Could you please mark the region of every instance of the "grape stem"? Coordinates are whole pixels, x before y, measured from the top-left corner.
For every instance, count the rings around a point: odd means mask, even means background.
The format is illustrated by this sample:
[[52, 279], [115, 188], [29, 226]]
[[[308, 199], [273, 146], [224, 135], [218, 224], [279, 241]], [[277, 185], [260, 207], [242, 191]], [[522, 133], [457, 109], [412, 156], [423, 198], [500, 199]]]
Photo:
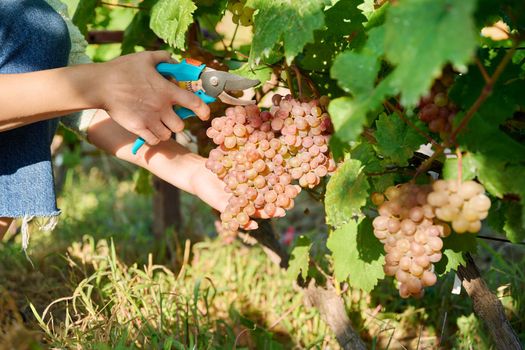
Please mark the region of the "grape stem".
[[461, 184], [462, 180], [462, 154], [458, 146], [456, 149], [456, 153], [458, 161], [458, 165], [457, 163], [458, 169], [458, 176], [457, 183], [458, 181], [458, 186]]
[[296, 96], [295, 95], [293, 87], [293, 83], [290, 71], [288, 66], [286, 66], [285, 71], [286, 71], [286, 75], [288, 88], [289, 89], [292, 96]]
[[145, 7], [139, 6], [130, 5], [122, 4], [118, 4], [102, 1], [99, 3], [103, 5], [117, 7], [134, 9], [139, 10], [148, 10], [150, 9]]
[[456, 140], [457, 136], [467, 125], [484, 102], [490, 95], [497, 79], [501, 76], [506, 66], [510, 61], [515, 52], [517, 47], [519, 43], [519, 40], [515, 40], [512, 47], [505, 55], [498, 65], [495, 71], [492, 76], [490, 76], [477, 99], [476, 100], [467, 112], [458, 127], [454, 129], [451, 135], [450, 134], [449, 144], [456, 144]]
[[385, 171], [378, 172], [374, 172], [366, 173], [364, 174], [368, 177], [377, 176], [381, 176], [390, 173], [397, 173], [403, 170], [407, 171], [411, 169], [408, 167], [396, 167], [394, 168], [385, 170]]
[[229, 47], [230, 51], [233, 51], [233, 44], [237, 34], [239, 26], [238, 22], [236, 26], [231, 40], [230, 43]]
[[310, 77], [301, 70], [298, 66], [294, 65], [290, 66], [294, 71], [296, 75], [298, 80], [298, 84], [300, 85], [300, 79], [306, 83], [308, 87], [311, 92], [317, 99], [321, 96], [315, 84]]
[[438, 149], [418, 167], [414, 176], [414, 180], [420, 175], [430, 168], [433, 162], [444, 152], [445, 148], [441, 147]]
[[500, 238], [496, 237], [486, 236], [478, 234], [475, 238], [482, 239], [496, 241], [501, 242], [518, 245], [525, 245], [525, 242], [513, 242], [507, 239]]
[[422, 136], [429, 142], [437, 149], [441, 148], [442, 146], [438, 143], [429, 135], [419, 128], [407, 118], [405, 116], [401, 110], [388, 101], [383, 102], [387, 108], [395, 112], [399, 117], [401, 119], [409, 126], [411, 127]]
[[316, 98], [319, 99], [321, 95], [318, 90], [315, 83], [313, 81], [308, 75], [304, 74], [303, 75], [303, 76], [309, 88]]
[[423, 173], [431, 166], [432, 162], [440, 156], [444, 152], [445, 148], [456, 144], [457, 135], [465, 128], [483, 103], [490, 95], [495, 83], [502, 73], [514, 54], [520, 42], [519, 40], [515, 40], [512, 47], [505, 55], [498, 65], [492, 76], [490, 76], [478, 97], [466, 113], [460, 124], [452, 132], [448, 141], [444, 145], [437, 148], [433, 155], [423, 162], [417, 169], [414, 179], [418, 177], [422, 173]]
[[298, 98], [301, 99], [302, 97], [302, 75], [298, 68], [294, 65], [291, 65], [293, 66], [289, 67], [293, 69], [296, 76], [298, 89]]
[[485, 68], [477, 56], [475, 60], [475, 61], [485, 81], [485, 83], [488, 83], [490, 81], [490, 77], [488, 74], [488, 73]]

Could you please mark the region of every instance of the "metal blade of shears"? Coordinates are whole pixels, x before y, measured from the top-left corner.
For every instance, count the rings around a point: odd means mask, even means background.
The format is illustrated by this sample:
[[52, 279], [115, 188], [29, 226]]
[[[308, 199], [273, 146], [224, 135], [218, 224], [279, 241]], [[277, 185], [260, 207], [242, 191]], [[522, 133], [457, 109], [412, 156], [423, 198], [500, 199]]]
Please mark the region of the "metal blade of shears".
[[199, 80], [201, 81], [203, 90], [210, 96], [217, 97], [225, 103], [233, 105], [245, 105], [252, 104], [255, 102], [253, 101], [240, 100], [230, 95], [224, 91], [241, 91], [258, 85], [261, 81], [249, 79], [225, 72], [213, 70], [209, 70], [202, 73]]

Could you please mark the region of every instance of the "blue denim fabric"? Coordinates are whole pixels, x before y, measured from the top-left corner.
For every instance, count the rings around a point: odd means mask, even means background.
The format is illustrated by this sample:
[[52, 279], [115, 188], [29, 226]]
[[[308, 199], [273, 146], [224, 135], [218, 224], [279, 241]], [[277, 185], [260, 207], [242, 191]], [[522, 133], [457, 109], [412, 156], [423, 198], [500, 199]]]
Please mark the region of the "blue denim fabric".
[[[50, 145], [58, 123], [58, 119], [38, 122], [22, 127], [0, 133], [0, 217], [55, 216], [59, 214], [56, 204], [50, 149]], [[67, 66], [71, 44], [67, 27], [61, 16], [54, 11], [44, 0], [0, 0], [0, 74], [30, 72]], [[24, 96], [20, 95], [19, 103], [24, 103]]]

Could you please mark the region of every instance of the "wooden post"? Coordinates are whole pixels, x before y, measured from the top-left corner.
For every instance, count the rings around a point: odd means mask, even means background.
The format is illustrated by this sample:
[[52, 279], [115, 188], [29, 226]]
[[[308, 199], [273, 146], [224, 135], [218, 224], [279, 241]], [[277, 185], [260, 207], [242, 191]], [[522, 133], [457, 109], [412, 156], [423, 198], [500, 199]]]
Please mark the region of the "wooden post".
[[[316, 286], [313, 279], [308, 286], [300, 277], [298, 283], [299, 287], [303, 290], [306, 300], [311, 306], [317, 308], [322, 318], [334, 333], [339, 344], [343, 350], [366, 350], [366, 346], [352, 326], [342, 299], [330, 286], [327, 288]], [[249, 232], [263, 247], [264, 251], [272, 261], [278, 264], [282, 268], [288, 267], [289, 256], [286, 251], [282, 248], [271, 226], [266, 222], [263, 221], [259, 223], [259, 229]]]
[[483, 320], [497, 350], [521, 350], [523, 349], [517, 336], [510, 324], [505, 315], [503, 306], [497, 296], [493, 294], [481, 277], [480, 273], [475, 263], [470, 254], [466, 254], [466, 266], [459, 265], [457, 272], [463, 286], [473, 302], [473, 308], [476, 315]]
[[153, 232], [156, 238], [161, 239], [165, 239], [166, 230], [172, 226], [174, 229], [174, 233], [180, 234], [182, 226], [182, 217], [180, 207], [180, 194], [179, 189], [159, 178], [154, 176], [153, 183], [155, 191], [153, 197]]

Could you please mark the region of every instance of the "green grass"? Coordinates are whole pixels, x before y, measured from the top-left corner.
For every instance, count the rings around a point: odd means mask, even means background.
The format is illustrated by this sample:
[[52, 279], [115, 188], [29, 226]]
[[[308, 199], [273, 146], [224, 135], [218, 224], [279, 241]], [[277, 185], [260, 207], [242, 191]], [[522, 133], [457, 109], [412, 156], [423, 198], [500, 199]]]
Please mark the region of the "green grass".
[[[0, 284], [15, 301], [25, 322], [0, 332], [0, 348], [33, 349], [55, 348], [64, 349], [338, 349], [335, 338], [315, 310], [305, 305], [301, 293], [283, 271], [270, 261], [261, 249], [238, 242], [227, 246], [213, 236], [213, 214], [203, 203], [189, 195], [182, 195], [183, 217], [199, 217], [199, 220], [185, 220], [184, 229], [208, 238], [190, 247], [168, 235], [161, 243], [151, 233], [151, 197], [135, 194], [131, 180], [119, 181], [96, 170], [86, 171], [69, 171], [59, 206], [64, 211], [59, 224], [53, 233], [33, 233], [29, 253], [35, 268], [26, 260], [20, 248], [19, 236], [11, 236], [8, 242], [0, 245]], [[472, 307], [464, 292], [458, 296], [450, 294], [453, 278], [451, 274], [429, 290], [423, 300], [403, 300], [399, 298], [391, 280], [385, 280], [370, 294], [348, 289], [343, 294], [353, 324], [371, 349], [490, 349], [483, 326], [472, 313]], [[512, 262], [498, 254], [493, 246], [484, 244], [481, 250], [484, 257], [494, 256], [483, 273], [492, 289], [498, 291], [514, 327], [522, 336], [525, 332], [523, 294], [525, 279], [523, 272], [523, 249], [511, 247], [516, 256]], [[322, 207], [304, 195], [295, 210], [274, 225], [280, 233], [292, 224], [301, 232], [320, 237], [325, 236]]]

